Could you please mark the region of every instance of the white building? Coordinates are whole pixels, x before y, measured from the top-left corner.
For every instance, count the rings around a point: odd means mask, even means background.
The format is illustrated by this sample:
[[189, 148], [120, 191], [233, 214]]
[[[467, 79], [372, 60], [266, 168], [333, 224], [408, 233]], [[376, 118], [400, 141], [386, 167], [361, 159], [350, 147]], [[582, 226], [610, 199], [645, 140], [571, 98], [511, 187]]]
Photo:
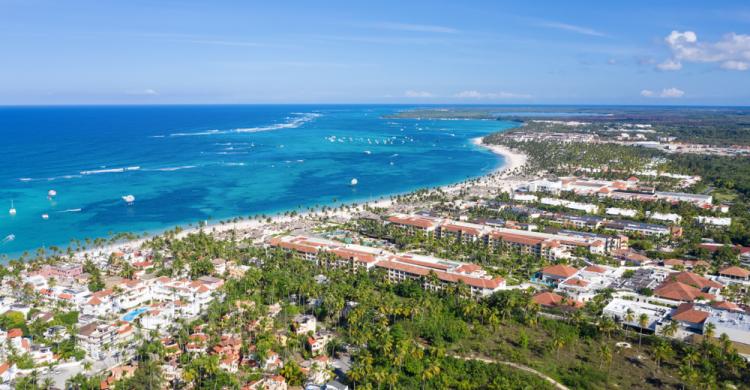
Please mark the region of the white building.
[[648, 218], [655, 220], [675, 223], [679, 223], [682, 219], [680, 215], [673, 213], [648, 212], [647, 214]]
[[609, 215], [615, 215], [629, 217], [635, 217], [637, 214], [637, 210], [631, 209], [617, 208], [613, 207], [611, 208], [607, 208], [605, 212]]
[[727, 227], [731, 225], [732, 219], [731, 217], [717, 217], [697, 216], [696, 219], [700, 224], [705, 226], [707, 225], [721, 227]]
[[[664, 321], [671, 312], [671, 308], [652, 304], [651, 303], [628, 300], [620, 298], [613, 298], [603, 310], [603, 314], [614, 319], [615, 321], [631, 327], [641, 328], [639, 317], [644, 313], [648, 318], [647, 323], [644, 330], [648, 330], [655, 331], [658, 325]], [[631, 316], [633, 320], [626, 320]]]

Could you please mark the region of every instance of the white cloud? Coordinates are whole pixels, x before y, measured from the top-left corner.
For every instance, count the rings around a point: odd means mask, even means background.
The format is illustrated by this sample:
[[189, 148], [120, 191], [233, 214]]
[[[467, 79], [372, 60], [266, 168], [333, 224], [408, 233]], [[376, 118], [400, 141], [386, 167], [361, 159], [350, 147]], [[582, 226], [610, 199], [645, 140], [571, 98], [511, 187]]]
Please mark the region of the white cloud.
[[743, 71], [750, 69], [750, 35], [731, 33], [724, 35], [718, 42], [700, 42], [696, 33], [692, 31], [681, 32], [673, 31], [664, 39], [672, 54], [672, 58], [656, 66], [662, 70], [679, 70], [682, 66], [682, 62], [707, 63], [719, 63], [721, 68], [730, 70]]
[[456, 33], [460, 31], [450, 27], [434, 25], [429, 25], [415, 24], [403, 23], [383, 22], [381, 23], [375, 23], [367, 24], [364, 26], [380, 29], [398, 31], [416, 32], [435, 33]]
[[408, 90], [404, 92], [404, 96], [410, 98], [430, 98], [435, 97], [433, 96], [435, 95], [430, 92], [424, 91]]
[[508, 99], [531, 98], [531, 95], [525, 94], [521, 94], [509, 92], [487, 92], [485, 93], [474, 90], [466, 90], [458, 93], [454, 95], [454, 97], [464, 99]]
[[641, 96], [651, 98], [681, 98], [686, 94], [683, 90], [673, 87], [669, 88], [664, 88], [658, 93], [652, 90], [646, 89], [642, 90], [640, 93]]
[[732, 60], [722, 62], [721, 67], [725, 69], [732, 70], [744, 71], [750, 69], [750, 64], [747, 62]]
[[684, 96], [685, 92], [684, 91], [677, 88], [671, 87], [673, 88], [667, 88], [662, 90], [659, 96], [663, 98], [678, 98]]
[[680, 70], [682, 67], [682, 63], [673, 59], [668, 59], [663, 62], [658, 64], [657, 67], [659, 70], [666, 71], [673, 71]]
[[558, 22], [552, 21], [544, 21], [537, 24], [538, 26], [572, 32], [584, 35], [603, 37], [608, 35], [588, 27], [581, 26]]
[[150, 89], [148, 89], [131, 91], [125, 92], [129, 95], [152, 96], [156, 96], [160, 94], [157, 90], [148, 88]]

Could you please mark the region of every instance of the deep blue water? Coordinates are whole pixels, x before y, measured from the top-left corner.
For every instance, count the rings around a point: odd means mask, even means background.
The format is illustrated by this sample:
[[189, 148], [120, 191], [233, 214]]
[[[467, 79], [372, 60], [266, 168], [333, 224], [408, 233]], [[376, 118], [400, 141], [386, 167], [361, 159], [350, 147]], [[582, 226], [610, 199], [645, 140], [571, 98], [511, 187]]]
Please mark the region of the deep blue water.
[[[97, 106], [75, 107], [0, 107], [0, 237], [16, 236], [0, 243], [0, 253], [12, 256], [44, 246], [67, 246], [72, 239], [105, 237], [114, 232], [152, 232], [200, 221], [275, 212], [336, 202], [362, 200], [432, 186], [441, 185], [484, 174], [502, 164], [502, 159], [472, 145], [469, 139], [514, 126], [513, 122], [485, 121], [439, 121], [383, 118], [408, 106], [233, 106]], [[130, 206], [121, 197], [132, 194], [137, 200]], [[18, 213], [13, 217], [8, 213], [12, 201]], [[48, 190], [55, 190], [58, 194], [49, 200]], [[358, 178], [358, 186], [350, 186], [351, 178]]]

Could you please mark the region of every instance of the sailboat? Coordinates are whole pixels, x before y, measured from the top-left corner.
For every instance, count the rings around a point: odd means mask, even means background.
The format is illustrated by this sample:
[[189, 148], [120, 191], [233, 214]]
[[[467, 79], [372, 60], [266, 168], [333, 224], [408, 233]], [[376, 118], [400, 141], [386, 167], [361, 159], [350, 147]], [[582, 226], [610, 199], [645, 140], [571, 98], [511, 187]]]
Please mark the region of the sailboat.
[[17, 212], [16, 208], [14, 206], [13, 201], [11, 201], [11, 208], [9, 209], [9, 213], [11, 216], [15, 216]]
[[135, 199], [135, 197], [134, 196], [129, 194], [129, 195], [122, 196], [122, 198], [128, 205], [132, 205], [134, 203]]

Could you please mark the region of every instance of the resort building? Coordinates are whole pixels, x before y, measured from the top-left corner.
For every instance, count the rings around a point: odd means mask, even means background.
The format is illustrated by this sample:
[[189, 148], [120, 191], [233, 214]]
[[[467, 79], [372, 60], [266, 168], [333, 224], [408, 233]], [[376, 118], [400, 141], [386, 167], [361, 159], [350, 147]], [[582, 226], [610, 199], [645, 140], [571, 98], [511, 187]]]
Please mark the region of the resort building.
[[[603, 308], [603, 315], [607, 316], [627, 327], [638, 329], [644, 331], [655, 332], [658, 326], [667, 318], [671, 311], [671, 309], [667, 307], [634, 300], [628, 300], [620, 298], [614, 298]], [[646, 324], [642, 327], [640, 320], [641, 315], [645, 315], [647, 318]]]
[[397, 214], [389, 217], [387, 221], [395, 226], [403, 227], [407, 231], [412, 233], [416, 231], [421, 231], [428, 234], [431, 234], [435, 232], [440, 224], [440, 219], [425, 216]]
[[557, 286], [561, 282], [569, 278], [578, 273], [578, 269], [574, 267], [564, 264], [558, 264], [543, 268], [542, 270], [537, 273], [536, 277], [537, 281], [550, 286]]
[[[450, 284], [456, 284], [460, 282], [466, 285], [473, 296], [486, 296], [505, 287], [505, 282], [503, 278], [490, 276], [478, 265], [414, 254], [394, 253], [380, 249], [341, 243], [335, 241], [303, 236], [284, 236], [271, 238], [268, 242], [269, 245], [291, 251], [321, 266], [321, 258], [330, 253], [340, 259], [345, 258], [351, 261], [348, 269], [357, 270], [369, 270], [373, 268], [385, 269], [388, 280], [395, 282], [400, 282], [406, 280], [419, 280], [426, 289], [439, 290]], [[459, 240], [468, 227], [463, 224], [455, 224], [461, 227], [461, 232], [457, 232]], [[311, 248], [315, 248], [314, 255]]]

